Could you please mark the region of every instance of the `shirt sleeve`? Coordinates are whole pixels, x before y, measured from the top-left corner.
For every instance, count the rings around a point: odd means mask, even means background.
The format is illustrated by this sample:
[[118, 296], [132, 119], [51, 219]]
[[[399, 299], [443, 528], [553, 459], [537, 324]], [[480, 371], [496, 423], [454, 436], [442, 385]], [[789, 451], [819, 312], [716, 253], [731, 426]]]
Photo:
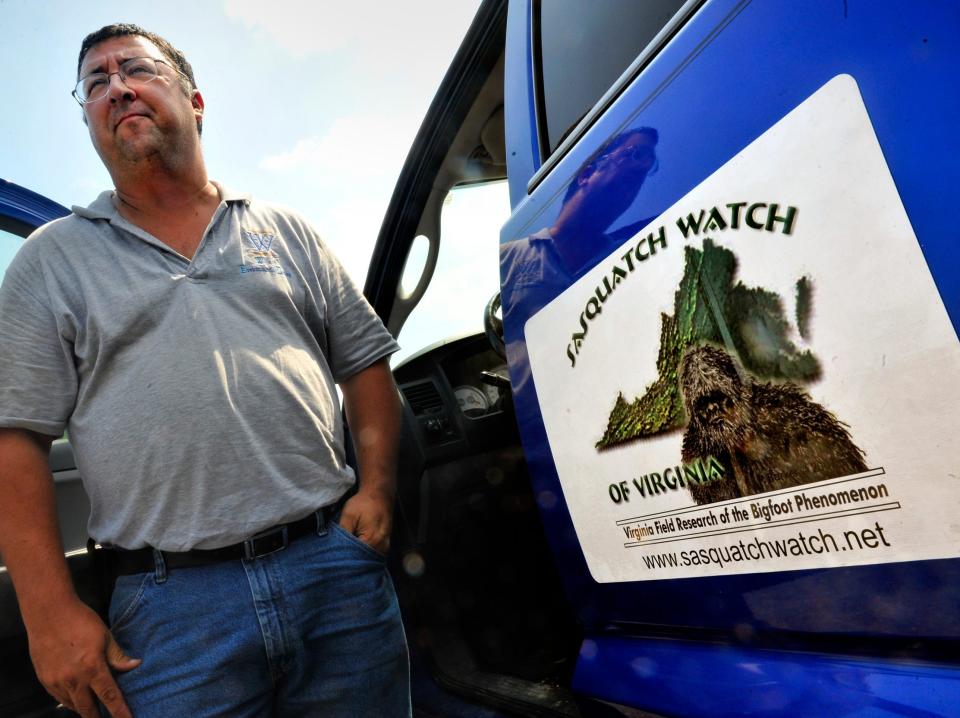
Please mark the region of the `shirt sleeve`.
[[73, 346], [58, 326], [38, 253], [38, 239], [31, 238], [23, 245], [7, 270], [0, 286], [0, 401], [0, 427], [21, 428], [56, 437], [62, 436], [76, 401], [78, 381], [73, 358]]
[[340, 383], [400, 348], [362, 293], [348, 275], [339, 261], [325, 244], [311, 225], [298, 215], [291, 213], [290, 218], [301, 235], [311, 246], [312, 262], [324, 303], [323, 323], [327, 360], [335, 382]]
[[399, 346], [387, 330], [369, 303], [346, 273], [339, 261], [322, 245], [321, 257], [325, 260], [321, 278], [327, 301], [327, 332], [330, 355], [329, 360], [332, 373], [336, 382], [340, 383], [376, 362], [398, 350]]

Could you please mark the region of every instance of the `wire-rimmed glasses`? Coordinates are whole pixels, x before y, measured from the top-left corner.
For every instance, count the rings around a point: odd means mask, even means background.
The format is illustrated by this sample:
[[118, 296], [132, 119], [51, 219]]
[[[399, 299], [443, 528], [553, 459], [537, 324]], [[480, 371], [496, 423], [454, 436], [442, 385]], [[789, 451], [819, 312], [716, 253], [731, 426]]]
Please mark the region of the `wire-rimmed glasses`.
[[79, 80], [72, 94], [79, 104], [83, 105], [98, 101], [108, 94], [110, 83], [110, 77], [115, 74], [119, 75], [121, 81], [128, 86], [136, 86], [146, 84], [156, 79], [160, 73], [159, 65], [166, 65], [182, 75], [179, 70], [163, 60], [149, 57], [134, 57], [122, 61], [118, 66], [118, 71], [113, 73], [94, 72]]

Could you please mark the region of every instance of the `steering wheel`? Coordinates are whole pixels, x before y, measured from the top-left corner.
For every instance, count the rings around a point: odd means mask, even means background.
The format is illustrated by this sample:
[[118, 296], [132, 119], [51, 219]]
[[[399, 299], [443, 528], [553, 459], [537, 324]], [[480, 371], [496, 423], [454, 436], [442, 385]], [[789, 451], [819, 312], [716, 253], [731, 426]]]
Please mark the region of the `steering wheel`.
[[502, 319], [499, 315], [501, 308], [501, 293], [498, 291], [487, 304], [484, 310], [483, 324], [486, 336], [492, 348], [501, 358], [506, 359], [503, 323]]

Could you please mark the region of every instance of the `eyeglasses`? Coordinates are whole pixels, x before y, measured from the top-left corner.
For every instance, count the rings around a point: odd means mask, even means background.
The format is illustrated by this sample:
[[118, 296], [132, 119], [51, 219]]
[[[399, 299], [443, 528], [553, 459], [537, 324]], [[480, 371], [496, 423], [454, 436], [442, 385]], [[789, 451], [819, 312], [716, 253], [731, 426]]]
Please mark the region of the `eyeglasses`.
[[129, 86], [137, 86], [146, 84], [156, 79], [160, 75], [159, 65], [166, 65], [181, 75], [186, 75], [165, 61], [148, 57], [137, 57], [127, 59], [120, 63], [116, 73], [95, 72], [81, 79], [71, 94], [81, 106], [100, 100], [108, 94], [111, 76], [117, 74], [123, 83]]

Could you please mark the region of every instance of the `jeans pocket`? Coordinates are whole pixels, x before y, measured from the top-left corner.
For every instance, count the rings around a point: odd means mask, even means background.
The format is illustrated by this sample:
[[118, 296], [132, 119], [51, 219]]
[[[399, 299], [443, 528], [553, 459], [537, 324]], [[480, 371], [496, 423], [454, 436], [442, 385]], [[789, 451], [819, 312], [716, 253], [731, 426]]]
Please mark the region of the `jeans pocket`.
[[140, 574], [124, 575], [118, 577], [114, 589], [109, 608], [110, 630], [116, 632], [123, 629], [132, 619], [141, 603], [149, 583], [155, 577], [153, 572]]
[[387, 556], [374, 548], [336, 522], [334, 521], [332, 524], [334, 531], [343, 537], [350, 544], [363, 550], [367, 555], [375, 558], [381, 562], [386, 562]]

